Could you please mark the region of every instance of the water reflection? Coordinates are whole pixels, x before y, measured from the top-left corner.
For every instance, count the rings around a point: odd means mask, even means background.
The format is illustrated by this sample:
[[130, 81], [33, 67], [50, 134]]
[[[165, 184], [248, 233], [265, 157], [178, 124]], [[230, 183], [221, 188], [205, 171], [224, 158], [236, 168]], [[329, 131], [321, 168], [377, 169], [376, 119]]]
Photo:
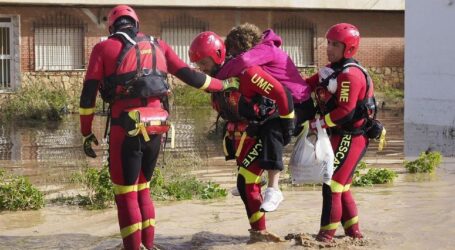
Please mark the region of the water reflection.
[[[67, 116], [61, 123], [49, 122], [36, 124], [7, 122], [0, 125], [0, 167], [9, 169], [18, 174], [29, 176], [32, 182], [39, 184], [54, 184], [64, 182], [70, 174], [78, 170], [82, 166], [87, 164], [99, 167], [106, 156], [105, 149], [107, 148], [105, 142], [99, 147], [94, 148], [99, 157], [95, 159], [86, 158], [82, 150], [82, 138], [79, 131], [79, 119], [78, 115]], [[224, 162], [221, 143], [221, 133], [213, 134], [216, 115], [210, 108], [195, 108], [173, 107], [171, 119], [175, 125], [176, 131], [175, 149], [171, 149], [169, 143], [165, 150], [171, 152], [195, 152], [207, 161], [207, 166], [201, 166], [201, 177], [209, 179], [218, 176], [222, 182], [231, 181], [235, 167], [233, 162]], [[394, 166], [401, 163], [403, 156], [403, 117], [401, 111], [382, 111], [378, 114], [380, 120], [384, 122], [388, 132], [389, 145], [383, 152], [376, 152], [377, 142], [372, 142], [366, 155], [368, 163], [372, 163], [376, 166]], [[104, 133], [106, 117], [96, 115], [93, 124], [93, 131], [100, 140]], [[287, 147], [285, 156], [288, 157], [293, 147]]]
[[0, 160], [21, 161], [26, 161], [31, 160], [40, 162], [45, 161], [59, 161], [63, 164], [67, 163], [67, 159], [76, 160], [84, 158], [80, 150], [75, 150], [81, 142], [78, 120], [74, 119], [71, 115], [61, 122], [33, 123], [20, 123], [8, 122], [0, 125]]

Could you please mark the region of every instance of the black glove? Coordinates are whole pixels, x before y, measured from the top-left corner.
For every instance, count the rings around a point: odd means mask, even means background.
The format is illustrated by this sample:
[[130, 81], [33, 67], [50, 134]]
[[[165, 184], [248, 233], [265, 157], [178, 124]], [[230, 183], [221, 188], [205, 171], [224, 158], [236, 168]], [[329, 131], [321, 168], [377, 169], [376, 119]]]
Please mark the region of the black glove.
[[294, 119], [292, 119], [280, 118], [281, 128], [282, 128], [283, 140], [283, 146], [285, 146], [290, 143], [292, 135], [293, 135], [294, 131]]
[[99, 145], [98, 141], [94, 134], [92, 133], [91, 132], [88, 136], [84, 137], [83, 144], [84, 153], [88, 156], [94, 158], [98, 157], [92, 148], [92, 143], [93, 143], [97, 146]]

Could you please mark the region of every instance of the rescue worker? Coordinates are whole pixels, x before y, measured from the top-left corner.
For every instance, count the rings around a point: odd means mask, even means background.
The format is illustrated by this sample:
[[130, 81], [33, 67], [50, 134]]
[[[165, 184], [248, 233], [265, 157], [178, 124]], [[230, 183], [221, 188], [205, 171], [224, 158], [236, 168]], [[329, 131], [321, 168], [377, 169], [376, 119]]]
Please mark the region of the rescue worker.
[[[95, 45], [91, 53], [80, 99], [80, 114], [81, 132], [84, 138], [83, 148], [86, 155], [90, 157], [96, 157], [92, 144], [98, 145], [98, 141], [91, 129], [94, 116], [96, 96], [99, 89], [104, 100], [110, 103], [110, 130], [108, 139], [109, 147], [109, 168], [111, 180], [113, 182], [121, 235], [125, 249], [139, 249], [142, 245], [151, 250], [154, 244], [155, 220], [155, 209], [149, 193], [150, 181], [157, 161], [163, 132], [153, 130], [164, 126], [167, 112], [164, 101], [168, 92], [168, 87], [166, 81], [166, 73], [172, 74], [191, 86], [207, 91], [216, 91], [223, 90], [223, 82], [199, 72], [193, 70], [180, 59], [165, 41], [147, 36], [139, 32], [139, 18], [131, 7], [124, 5], [119, 5], [110, 10], [108, 16], [109, 38]], [[159, 119], [157, 124], [152, 122], [154, 118]]]
[[[221, 115], [227, 121], [225, 137], [223, 142], [226, 159], [235, 159], [238, 167], [237, 187], [245, 206], [251, 227], [250, 232], [250, 244], [259, 241], [280, 242], [281, 238], [266, 230], [265, 213], [259, 210], [263, 200], [261, 193], [261, 176], [264, 170], [263, 163], [258, 158], [263, 154], [273, 154], [278, 158], [270, 159], [275, 164], [281, 164], [283, 146], [289, 142], [293, 129], [293, 121], [294, 115], [292, 98], [287, 90], [276, 80], [258, 66], [250, 66], [238, 75], [239, 81], [239, 89], [212, 94], [212, 105]], [[210, 75], [216, 76], [223, 64], [225, 57], [225, 47], [221, 38], [213, 32], [203, 32], [192, 41], [189, 51], [190, 60], [198, 65], [201, 70]], [[276, 145], [264, 144], [260, 136], [263, 130], [268, 130], [270, 136], [275, 138], [268, 140]], [[276, 149], [278, 152], [269, 152]]]
[[326, 34], [327, 42], [327, 55], [329, 64], [307, 80], [316, 93], [321, 114], [320, 118], [316, 118], [309, 124], [314, 130], [318, 119], [323, 128], [329, 128], [331, 135], [331, 142], [335, 157], [334, 162], [334, 171], [330, 186], [323, 183], [323, 204], [320, 227], [317, 240], [327, 242], [332, 240], [341, 221], [346, 235], [353, 238], [363, 238], [359, 226], [357, 207], [351, 192], [350, 187], [356, 166], [366, 152], [370, 140], [366, 134], [367, 126], [371, 113], [375, 111], [373, 83], [365, 70], [352, 58], [356, 53], [359, 47], [360, 35], [358, 30], [354, 25], [346, 23], [339, 23], [329, 28]]
[[[220, 79], [224, 79], [238, 75], [247, 68], [256, 65], [261, 66], [263, 70], [280, 82], [292, 95], [296, 117], [296, 135], [300, 132], [302, 123], [313, 118], [315, 114], [315, 110], [313, 101], [310, 95], [312, 90], [301, 76], [297, 68], [292, 60], [280, 47], [282, 43], [281, 38], [270, 29], [261, 33], [258, 27], [250, 23], [246, 23], [233, 28], [228, 35], [225, 42], [228, 55], [232, 57], [221, 69], [217, 76]], [[268, 171], [269, 180], [268, 187], [265, 192], [264, 201], [261, 206], [261, 210], [268, 212], [276, 210], [283, 199], [283, 195], [279, 187], [279, 176], [284, 167], [282, 163], [276, 164], [272, 159], [271, 163], [267, 157], [271, 154], [264, 154], [261, 158], [262, 163], [261, 166]], [[275, 144], [268, 139], [273, 138], [268, 135], [267, 131], [263, 131], [267, 133], [261, 134], [261, 138], [264, 144], [270, 143]]]

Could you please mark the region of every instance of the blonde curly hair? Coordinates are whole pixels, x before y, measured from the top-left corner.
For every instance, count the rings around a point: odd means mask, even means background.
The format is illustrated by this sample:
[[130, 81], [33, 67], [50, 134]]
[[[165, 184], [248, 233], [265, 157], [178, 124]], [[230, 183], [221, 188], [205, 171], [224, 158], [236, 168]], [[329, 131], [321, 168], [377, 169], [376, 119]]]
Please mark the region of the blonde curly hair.
[[256, 25], [248, 23], [244, 23], [231, 29], [226, 38], [225, 41], [226, 50], [229, 55], [235, 55], [244, 52], [248, 50], [260, 42], [262, 38], [262, 33], [260, 29]]

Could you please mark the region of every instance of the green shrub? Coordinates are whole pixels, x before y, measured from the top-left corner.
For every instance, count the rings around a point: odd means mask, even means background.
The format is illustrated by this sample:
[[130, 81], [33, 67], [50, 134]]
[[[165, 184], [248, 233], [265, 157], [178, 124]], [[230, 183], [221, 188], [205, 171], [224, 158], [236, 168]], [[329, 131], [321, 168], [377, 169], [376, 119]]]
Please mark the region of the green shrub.
[[222, 188], [218, 184], [211, 182], [204, 182], [197, 179], [193, 176], [176, 174], [166, 178], [163, 175], [160, 169], [155, 169], [154, 175], [152, 179], [150, 187], [151, 195], [154, 200], [189, 200], [194, 198], [197, 199], [213, 199], [226, 197], [227, 193], [226, 189]]
[[432, 152], [428, 153], [422, 152], [416, 160], [412, 161], [405, 161], [405, 168], [411, 173], [432, 173], [439, 166], [442, 161], [442, 156], [440, 152]]
[[210, 94], [207, 93], [198, 89], [189, 86], [183, 85], [185, 86], [176, 86], [172, 91], [172, 96], [174, 104], [174, 105], [181, 106], [190, 107], [201, 106], [205, 106], [210, 105]]
[[73, 176], [72, 181], [74, 182], [81, 183], [86, 191], [87, 191], [87, 195], [78, 195], [76, 198], [78, 205], [86, 207], [90, 209], [101, 209], [109, 207], [112, 203], [114, 197], [113, 186], [110, 180], [109, 170], [107, 164], [100, 169], [90, 167], [86, 167], [81, 173], [77, 173]]
[[20, 176], [14, 176], [6, 174], [4, 170], [0, 170], [0, 211], [7, 210], [15, 211], [18, 210], [36, 210], [42, 208], [44, 205], [44, 194], [35, 187], [29, 182], [27, 178]]
[[46, 120], [58, 120], [62, 119], [62, 115], [67, 109], [67, 104], [68, 96], [64, 89], [48, 89], [43, 87], [31, 86], [22, 88], [7, 101], [3, 104], [2, 110], [3, 116], [10, 119], [15, 119]]
[[367, 164], [364, 162], [360, 162], [357, 168], [353, 177], [353, 185], [356, 186], [372, 186], [375, 184], [381, 184], [392, 183], [395, 178], [397, 177], [397, 173], [394, 171], [389, 169], [381, 168], [380, 169], [376, 168], [371, 168], [364, 174], [361, 173], [361, 170], [365, 170], [367, 168]]
[[370, 70], [369, 74], [374, 84], [374, 88], [376, 92], [379, 92], [383, 94], [386, 98], [393, 99], [403, 99], [404, 97], [404, 90], [387, 85], [383, 83], [383, 77], [378, 74]]
[[[200, 181], [197, 178], [186, 173], [190, 171], [190, 166], [200, 166], [202, 163], [202, 159], [194, 153], [186, 153], [174, 155], [166, 154], [166, 169], [170, 172], [164, 175], [160, 167], [156, 167], [150, 184], [150, 191], [153, 199], [162, 201], [167, 200], [209, 199], [223, 198], [227, 196], [227, 191], [216, 183]], [[109, 175], [108, 167], [105, 166], [99, 170], [91, 167], [85, 167], [81, 173], [76, 173], [72, 178], [72, 182], [78, 183], [82, 184], [88, 195], [78, 195], [74, 197], [59, 197], [51, 201], [54, 203], [60, 203], [70, 205], [77, 205], [85, 207], [89, 209], [101, 209], [111, 206], [113, 199], [113, 186], [110, 180]]]
[[220, 185], [216, 183], [210, 182], [208, 182], [204, 184], [202, 188], [202, 191], [199, 196], [202, 199], [211, 199], [222, 198], [227, 196], [227, 192], [226, 189], [220, 187]]

